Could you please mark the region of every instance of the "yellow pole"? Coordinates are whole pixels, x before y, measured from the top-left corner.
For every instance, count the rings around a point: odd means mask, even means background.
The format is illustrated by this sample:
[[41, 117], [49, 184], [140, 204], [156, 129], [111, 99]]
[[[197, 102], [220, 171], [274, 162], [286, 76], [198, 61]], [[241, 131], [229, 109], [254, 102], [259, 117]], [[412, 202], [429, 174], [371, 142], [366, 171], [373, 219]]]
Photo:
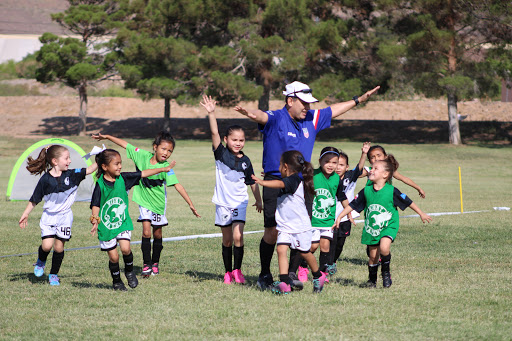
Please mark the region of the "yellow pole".
[[461, 173], [461, 168], [459, 165], [459, 179], [460, 191], [461, 207], [461, 213], [463, 213], [463, 201], [462, 190]]

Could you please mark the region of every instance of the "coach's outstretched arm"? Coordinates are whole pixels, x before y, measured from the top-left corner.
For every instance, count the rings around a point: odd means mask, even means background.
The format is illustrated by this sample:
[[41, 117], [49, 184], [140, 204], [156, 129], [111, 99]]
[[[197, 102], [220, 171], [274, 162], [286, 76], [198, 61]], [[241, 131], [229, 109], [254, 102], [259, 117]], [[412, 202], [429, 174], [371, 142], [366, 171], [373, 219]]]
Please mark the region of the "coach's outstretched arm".
[[380, 89], [380, 86], [378, 86], [373, 89], [368, 91], [364, 94], [363, 95], [350, 100], [349, 101], [337, 103], [330, 106], [332, 111], [332, 118], [334, 118], [343, 114], [353, 108], [359, 103], [362, 103], [366, 101], [375, 93]]
[[259, 124], [264, 125], [268, 122], [268, 115], [267, 113], [260, 110], [251, 110], [249, 111], [239, 106], [235, 106], [234, 110], [245, 116]]

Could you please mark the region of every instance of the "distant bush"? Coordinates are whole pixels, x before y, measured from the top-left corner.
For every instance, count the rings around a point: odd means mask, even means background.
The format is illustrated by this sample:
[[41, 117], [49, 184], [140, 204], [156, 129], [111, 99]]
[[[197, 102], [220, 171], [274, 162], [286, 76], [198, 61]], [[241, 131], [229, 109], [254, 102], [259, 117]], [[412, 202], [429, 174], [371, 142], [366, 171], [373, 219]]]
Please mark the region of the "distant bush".
[[33, 79], [37, 78], [36, 77], [36, 70], [39, 66], [40, 68], [40, 63], [36, 61], [36, 58], [34, 54], [29, 54], [21, 61], [16, 64], [16, 71], [18, 78]]
[[133, 90], [122, 88], [124, 87], [114, 85], [105, 89], [97, 89], [91, 88], [89, 92], [89, 96], [98, 97], [116, 97], [133, 98], [137, 97]]
[[0, 64], [0, 80], [6, 80], [19, 78], [18, 77], [16, 69], [16, 63], [12, 60], [7, 61], [7, 62]]
[[42, 95], [36, 87], [33, 87], [26, 85], [17, 84], [15, 85], [0, 83], [0, 96], [38, 96]]

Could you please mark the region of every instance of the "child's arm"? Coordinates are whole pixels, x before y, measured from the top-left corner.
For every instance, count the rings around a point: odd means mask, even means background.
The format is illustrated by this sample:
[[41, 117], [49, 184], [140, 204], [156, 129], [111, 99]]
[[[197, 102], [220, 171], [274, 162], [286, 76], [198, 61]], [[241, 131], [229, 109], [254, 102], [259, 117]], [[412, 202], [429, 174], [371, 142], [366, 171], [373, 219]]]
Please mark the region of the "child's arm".
[[96, 162], [94, 162], [94, 163], [87, 167], [86, 170], [86, 175], [92, 174], [92, 173], [96, 171], [98, 167]]
[[98, 225], [100, 220], [99, 216], [99, 212], [100, 208], [96, 206], [93, 206], [92, 209], [92, 215], [91, 213], [90, 221], [92, 225], [91, 231], [90, 231], [93, 236], [97, 231]]
[[268, 115], [267, 113], [260, 110], [253, 110], [249, 111], [239, 106], [235, 106], [234, 110], [247, 117], [255, 122], [259, 124], [264, 125], [268, 122]]
[[353, 208], [349, 206], [348, 206], [344, 208], [344, 209], [336, 219], [335, 223], [334, 224], [331, 229], [331, 230], [339, 226], [341, 219], [352, 211], [353, 211]]
[[361, 176], [360, 174], [359, 178], [367, 177], [368, 175], [368, 170], [367, 172], [366, 168], [363, 167], [362, 171], [361, 172]]
[[411, 203], [409, 207], [415, 211], [420, 217], [423, 223], [432, 221], [432, 219], [429, 215], [425, 213], [413, 202], [414, 203]]
[[28, 217], [30, 213], [37, 204], [32, 202], [29, 202], [21, 217], [19, 221], [19, 225], [22, 229], [26, 227], [28, 222]]
[[263, 180], [258, 178], [254, 175], [251, 175], [252, 179], [258, 184], [265, 187], [272, 188], [285, 188], [285, 185], [283, 181], [281, 180]]
[[215, 151], [221, 142], [221, 138], [218, 130], [218, 126], [217, 121], [215, 115], [216, 101], [209, 96], [203, 95], [203, 102], [199, 103], [206, 109], [208, 114], [209, 122], [211, 132], [212, 144]]
[[110, 135], [103, 135], [100, 133], [96, 134], [94, 134], [90, 137], [99, 141], [107, 139], [125, 149], [126, 149], [128, 143], [124, 140], [115, 137]]
[[[349, 206], [349, 202], [348, 199], [346, 199], [341, 202], [341, 203], [344, 208], [348, 207]], [[351, 223], [351, 224], [356, 225], [356, 224], [351, 214], [348, 214], [348, 218]], [[340, 225], [339, 224], [335, 226], [337, 227], [336, 228]], [[341, 223], [341, 218], [340, 221]]]
[[258, 184], [254, 184], [250, 185], [252, 191], [255, 199], [256, 201], [254, 205], [252, 206], [256, 206], [256, 210], [260, 213], [262, 212], [263, 206], [259, 188]]
[[420, 196], [420, 197], [425, 198], [425, 192], [421, 189], [419, 185], [417, 185], [414, 181], [409, 178], [405, 176], [404, 176], [397, 171], [395, 171], [393, 175], [394, 178], [412, 187], [417, 190]]
[[200, 218], [201, 217], [195, 208], [188, 194], [183, 186], [179, 183], [178, 183], [174, 185], [175, 188], [185, 201], [186, 201], [190, 208], [193, 214], [198, 218]]
[[[365, 168], [364, 170], [364, 165], [366, 161], [369, 148], [370, 148], [371, 144], [370, 142], [364, 142], [363, 145], [362, 149], [362, 153], [358, 164], [358, 169], [359, 167], [360, 172], [366, 172]], [[359, 176], [362, 177], [363, 175]]]
[[170, 162], [169, 166], [161, 168], [152, 169], [148, 169], [141, 171], [141, 178], [146, 178], [153, 175], [163, 172], [168, 172], [175, 166], [176, 162], [177, 161], [173, 161], [171, 162]]

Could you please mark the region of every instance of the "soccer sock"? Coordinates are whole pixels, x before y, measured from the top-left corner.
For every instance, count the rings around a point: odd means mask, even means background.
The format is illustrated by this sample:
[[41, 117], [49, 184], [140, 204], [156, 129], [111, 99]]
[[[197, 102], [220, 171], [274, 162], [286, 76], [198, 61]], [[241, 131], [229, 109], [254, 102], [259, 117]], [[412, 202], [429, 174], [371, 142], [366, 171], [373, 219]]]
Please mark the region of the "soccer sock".
[[229, 247], [222, 245], [222, 256], [226, 272], [231, 272], [232, 270], [232, 258], [233, 250], [231, 246]]
[[301, 267], [305, 268], [309, 267], [308, 266], [306, 261], [303, 257], [302, 260], [300, 264]]
[[336, 241], [336, 245], [334, 257], [334, 262], [338, 261], [339, 258], [343, 250], [344, 245], [346, 240], [346, 237], [341, 237]]
[[265, 242], [262, 237], [260, 244], [260, 253], [261, 271], [260, 275], [262, 276], [267, 274], [271, 274], [270, 267], [271, 262], [273, 255], [275, 247], [275, 244], [269, 244]]
[[317, 272], [312, 272], [313, 278], [316, 279], [320, 278], [322, 275], [319, 269]]
[[386, 255], [388, 256], [382, 256], [381, 254], [381, 262], [382, 266], [381, 271], [384, 272], [390, 272], [390, 266], [391, 254]]
[[61, 253], [54, 251], [52, 259], [52, 266], [50, 272], [50, 274], [58, 274], [59, 271], [64, 257], [64, 251], [60, 252]]
[[150, 238], [146, 238], [142, 237], [141, 248], [141, 249], [143, 256], [143, 263], [146, 264], [150, 264], [151, 260], [151, 242]]
[[131, 251], [130, 254], [126, 255], [123, 255], [123, 259], [125, 264], [125, 273], [132, 272], [133, 270], [133, 254]]
[[152, 263], [159, 263], [161, 252], [163, 248], [162, 239], [163, 238], [154, 238], [153, 243], [153, 248]]
[[122, 282], [121, 280], [119, 263], [114, 263], [109, 261], [109, 268], [113, 279], [113, 283], [117, 283]]
[[242, 262], [244, 254], [244, 247], [243, 245], [239, 247], [235, 246], [234, 247], [233, 251], [234, 257], [234, 270], [239, 269], [241, 269]]
[[293, 273], [297, 273], [298, 268], [302, 261], [304, 261], [304, 260], [300, 253], [297, 249], [291, 249], [290, 253], [289, 272]]
[[377, 281], [377, 276], [379, 264], [370, 264], [368, 265], [369, 275], [369, 281], [373, 282], [371, 283], [376, 283]]
[[333, 233], [333, 239], [330, 240], [329, 251], [329, 260], [328, 264], [331, 265], [334, 263], [336, 247], [337, 236], [337, 232]]
[[320, 251], [319, 264], [320, 262], [319, 267], [320, 271], [325, 272], [326, 272], [326, 268], [329, 261], [329, 252], [324, 252]]
[[292, 285], [292, 283], [291, 279], [288, 274], [280, 274], [279, 277], [281, 282], [283, 282], [289, 285]]
[[38, 251], [38, 259], [43, 262], [46, 262], [48, 256], [50, 252], [51, 251], [45, 251], [43, 250], [41, 245], [40, 244]]

